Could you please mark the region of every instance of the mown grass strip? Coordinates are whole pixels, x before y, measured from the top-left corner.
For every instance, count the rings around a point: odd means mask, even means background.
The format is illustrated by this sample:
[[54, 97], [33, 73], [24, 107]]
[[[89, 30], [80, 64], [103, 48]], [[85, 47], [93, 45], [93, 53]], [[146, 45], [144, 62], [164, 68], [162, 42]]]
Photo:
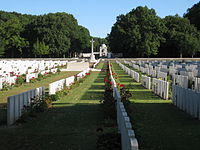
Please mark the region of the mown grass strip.
[[154, 94], [149, 90], [143, 88], [140, 83], [135, 82], [115, 63], [113, 63], [113, 68], [118, 75], [120, 83], [125, 84], [126, 87], [129, 87], [132, 92], [131, 104], [129, 108], [129, 112], [133, 126], [140, 146], [140, 150], [189, 150], [187, 149], [195, 150], [199, 150], [200, 144], [199, 139], [200, 141], [200, 121], [191, 117], [174, 106], [172, 104], [170, 100], [163, 100]]
[[15, 87], [7, 91], [0, 91], [0, 103], [7, 103], [7, 97], [10, 96], [18, 94], [29, 90], [32, 89], [43, 86], [48, 87], [50, 83], [61, 79], [66, 78], [73, 75], [77, 74], [79, 72], [75, 71], [77, 72], [61, 72], [58, 74], [53, 75], [53, 73], [51, 76], [44, 79], [40, 81], [36, 81], [35, 83], [25, 83], [19, 87]]

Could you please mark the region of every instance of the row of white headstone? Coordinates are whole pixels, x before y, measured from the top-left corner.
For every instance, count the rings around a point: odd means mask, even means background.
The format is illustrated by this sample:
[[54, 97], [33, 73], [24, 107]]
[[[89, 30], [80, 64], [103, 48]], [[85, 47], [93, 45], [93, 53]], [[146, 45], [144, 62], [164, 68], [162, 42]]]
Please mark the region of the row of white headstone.
[[62, 66], [66, 65], [68, 61], [52, 61], [54, 60], [48, 61], [40, 61], [34, 60], [36, 61], [24, 60], [15, 60], [17, 61], [11, 60], [1, 60], [0, 63], [0, 76], [3, 77], [8, 77], [14, 75], [12, 74], [19, 75], [32, 73], [37, 71], [38, 72], [45, 70], [50, 70], [48, 69], [55, 68], [57, 66]]
[[[160, 71], [162, 72], [169, 73], [170, 75], [174, 74], [178, 74], [179, 73], [181, 75], [188, 76], [190, 80], [191, 79], [194, 77], [199, 76], [199, 63], [198, 65], [184, 64], [185, 63], [181, 64], [176, 64], [176, 62], [168, 62], [168, 63], [164, 61], [159, 61], [159, 63], [155, 63], [155, 61], [131, 61], [134, 65], [135, 68], [136, 66], [140, 68], [141, 68], [143, 65], [145, 69], [146, 68], [150, 69], [155, 68], [156, 71]], [[148, 75], [147, 71], [146, 72]], [[130, 65], [130, 62], [129, 63]]]
[[[30, 80], [38, 78], [38, 75], [39, 73], [29, 73], [31, 74], [26, 74], [26, 81], [27, 83], [31, 81]], [[40, 74], [44, 75], [47, 74], [51, 73], [54, 74], [56, 73], [58, 69], [56, 68], [55, 68], [48, 70], [44, 70], [40, 72]]]
[[141, 77], [141, 82], [142, 86], [143, 86], [148, 89], [150, 90], [151, 88], [151, 78], [147, 76], [143, 75]]
[[180, 109], [186, 112], [192, 116], [199, 119], [200, 121], [200, 93], [191, 89], [185, 88], [182, 87], [177, 85], [173, 85], [172, 88], [172, 94], [173, 92], [172, 100], [173, 104], [179, 108]]
[[38, 87], [40, 88], [33, 89], [16, 95], [8, 97], [7, 102], [7, 125], [11, 125], [15, 123], [22, 115], [27, 107], [31, 105], [31, 104], [37, 96], [45, 95], [44, 94], [44, 87]]
[[0, 76], [0, 90], [4, 88], [3, 87], [6, 85], [4, 84], [8, 84], [10, 87], [13, 83], [13, 86], [16, 82], [17, 76], [12, 76], [14, 77], [2, 78]]
[[121, 97], [119, 91], [118, 91], [116, 83], [112, 75], [111, 67], [109, 61], [109, 68], [110, 76], [113, 88], [113, 96], [116, 102], [117, 118], [118, 129], [121, 135], [121, 149], [124, 150], [137, 150], [139, 149], [139, 145], [137, 139], [136, 139], [134, 130], [133, 130], [131, 122], [123, 103], [121, 101]]
[[1, 60], [0, 63], [0, 91], [7, 83], [10, 87], [13, 83], [13, 86], [16, 82], [16, 79], [19, 75], [26, 74], [26, 82], [30, 82], [31, 79], [36, 78], [38, 77], [38, 73], [40, 73], [44, 75], [46, 73], [52, 72], [53, 73], [57, 72], [57, 68], [54, 68], [58, 66], [63, 66], [67, 64], [68, 61], [27, 61], [29, 60], [19, 61], [21, 60], [15, 61], [11, 60], [9, 61], [5, 60]]
[[130, 69], [124, 65], [122, 64], [118, 61], [115, 62], [128, 74], [137, 82], [140, 82], [139, 75], [139, 73], [135, 71]]
[[[70, 87], [75, 81], [75, 76], [73, 76], [63, 79], [59, 80], [49, 84], [49, 95], [57, 94], [55, 93], [62, 90], [63, 90], [65, 86]], [[86, 69], [88, 70], [85, 70], [81, 72], [76, 75], [77, 81], [86, 76], [86, 74], [90, 72], [90, 69]]]
[[[168, 74], [172, 76], [173, 82], [173, 84], [176, 84], [182, 87], [187, 88], [188, 88], [188, 86], [189, 80], [193, 81], [195, 86], [194, 85], [193, 89], [199, 91], [200, 89], [200, 83], [198, 78], [194, 76], [194, 72], [189, 72], [177, 70], [178, 69], [183, 69], [182, 66], [183, 65], [177, 65], [177, 67], [176, 70], [174, 66], [169, 66], [169, 70], [167, 65], [162, 65], [161, 67], [155, 66], [155, 69], [152, 70], [152, 66], [150, 65], [145, 64], [145, 61], [143, 61], [143, 65], [146, 67], [150, 67], [145, 69], [144, 68], [145, 67], [140, 67], [136, 61], [129, 61], [124, 61], [125, 63], [130, 65], [134, 68], [136, 69], [136, 68], [140, 70], [141, 71], [140, 69], [142, 68], [144, 69], [142, 70], [146, 70], [150, 69], [146, 73], [152, 77], [156, 77], [161, 79], [167, 81], [167, 78]], [[186, 67], [188, 71], [192, 71], [191, 70], [192, 67], [192, 70], [195, 69], [195, 66], [191, 66], [189, 69], [190, 66], [184, 66]], [[178, 71], [179, 72], [180, 75], [178, 75]], [[132, 62], [134, 63], [132, 64], [131, 62]], [[148, 60], [147, 62], [149, 63]]]
[[174, 84], [178, 85], [184, 88], [188, 88], [188, 76], [178, 75], [174, 74], [173, 76], [172, 74], [173, 84]]
[[152, 89], [156, 95], [158, 95], [164, 99], [168, 100], [166, 99], [168, 99], [169, 87], [169, 82], [162, 80], [154, 78], [152, 80]]
[[[153, 78], [143, 75], [141, 76], [141, 80], [139, 79], [137, 80], [141, 82], [144, 87], [148, 89], [152, 89], [153, 92], [158, 95], [162, 98], [167, 100], [168, 99], [169, 89], [169, 82], [159, 79]], [[124, 65], [118, 61], [116, 61], [123, 70], [130, 75], [129, 72], [130, 72], [134, 71]], [[153, 81], [151, 86], [151, 80]], [[125, 64], [131, 64], [129, 63], [125, 62], [127, 63]], [[138, 74], [139, 76], [139, 73]]]
[[[190, 77], [187, 75], [188, 76], [172, 74], [171, 73], [173, 81], [172, 90], [172, 103], [180, 109], [187, 112], [189, 114], [196, 118], [199, 118], [200, 120], [200, 93], [198, 92], [200, 89], [200, 79], [196, 77], [192, 78], [195, 80], [194, 83], [194, 90], [188, 88], [188, 82]], [[167, 82], [166, 81], [162, 82], [159, 82], [161, 81], [157, 79], [153, 79], [152, 85], [153, 83], [153, 90], [154, 88], [155, 82], [158, 86], [157, 90], [156, 90], [158, 95], [162, 96], [162, 95], [167, 98], [167, 96], [165, 92], [164, 93], [165, 89], [169, 89], [166, 87], [169, 86]], [[166, 86], [162, 86], [159, 87], [159, 84], [162, 84]], [[189, 66], [187, 69], [189, 70]], [[194, 68], [194, 67], [195, 66], [191, 67]], [[180, 72], [182, 75], [181, 71]], [[180, 67], [179, 65], [178, 67]], [[191, 73], [190, 71], [189, 73]]]

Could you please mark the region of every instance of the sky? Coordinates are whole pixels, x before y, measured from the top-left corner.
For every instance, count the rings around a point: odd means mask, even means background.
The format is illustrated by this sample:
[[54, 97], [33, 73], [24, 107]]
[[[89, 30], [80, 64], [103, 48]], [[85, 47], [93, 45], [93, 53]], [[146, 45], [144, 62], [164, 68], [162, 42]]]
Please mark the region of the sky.
[[125, 14], [129, 12], [133, 9], [139, 6], [147, 6], [148, 8], [152, 8], [156, 10], [158, 16], [162, 17], [162, 18], [169, 15], [173, 15], [177, 14], [181, 16], [186, 12], [188, 8], [190, 8], [195, 4], [199, 2], [199, 0], [0, 0], [0, 10], [12, 12], [14, 11], [20, 13], [26, 14], [39, 15], [58, 12], [65, 12], [73, 15], [77, 19], [79, 24], [87, 28], [90, 32], [91, 36], [99, 37], [104, 38], [109, 34], [113, 25], [116, 21], [116, 17], [121, 14]]

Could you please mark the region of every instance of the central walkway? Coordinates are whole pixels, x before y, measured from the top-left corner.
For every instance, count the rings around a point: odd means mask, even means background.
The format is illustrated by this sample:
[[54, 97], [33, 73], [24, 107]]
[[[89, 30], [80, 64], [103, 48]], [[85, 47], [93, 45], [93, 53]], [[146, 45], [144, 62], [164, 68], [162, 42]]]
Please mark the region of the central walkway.
[[[103, 121], [103, 113], [99, 101], [103, 99], [104, 89], [104, 80], [105, 72], [92, 72], [79, 86], [71, 90], [69, 94], [61, 100], [54, 103], [54, 108], [45, 113], [42, 113], [38, 116], [32, 120], [26, 123], [19, 127], [14, 128], [0, 129], [0, 149], [18, 149], [22, 150], [26, 149], [31, 150], [45, 150], [43, 149], [52, 150], [80, 150], [95, 150], [96, 146], [97, 136], [96, 129], [100, 127]], [[99, 64], [99, 69], [103, 68], [103, 63]]]

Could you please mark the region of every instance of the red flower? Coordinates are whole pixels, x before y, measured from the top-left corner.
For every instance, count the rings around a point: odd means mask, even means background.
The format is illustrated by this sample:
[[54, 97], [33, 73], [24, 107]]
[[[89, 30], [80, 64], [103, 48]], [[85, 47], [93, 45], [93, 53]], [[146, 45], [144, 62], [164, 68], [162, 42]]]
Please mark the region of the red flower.
[[13, 82], [11, 85], [15, 85]]
[[122, 84], [121, 83], [120, 87], [124, 87], [126, 85]]
[[32, 77], [33, 80], [35, 77]]
[[112, 82], [110, 80], [109, 84], [112, 85]]

